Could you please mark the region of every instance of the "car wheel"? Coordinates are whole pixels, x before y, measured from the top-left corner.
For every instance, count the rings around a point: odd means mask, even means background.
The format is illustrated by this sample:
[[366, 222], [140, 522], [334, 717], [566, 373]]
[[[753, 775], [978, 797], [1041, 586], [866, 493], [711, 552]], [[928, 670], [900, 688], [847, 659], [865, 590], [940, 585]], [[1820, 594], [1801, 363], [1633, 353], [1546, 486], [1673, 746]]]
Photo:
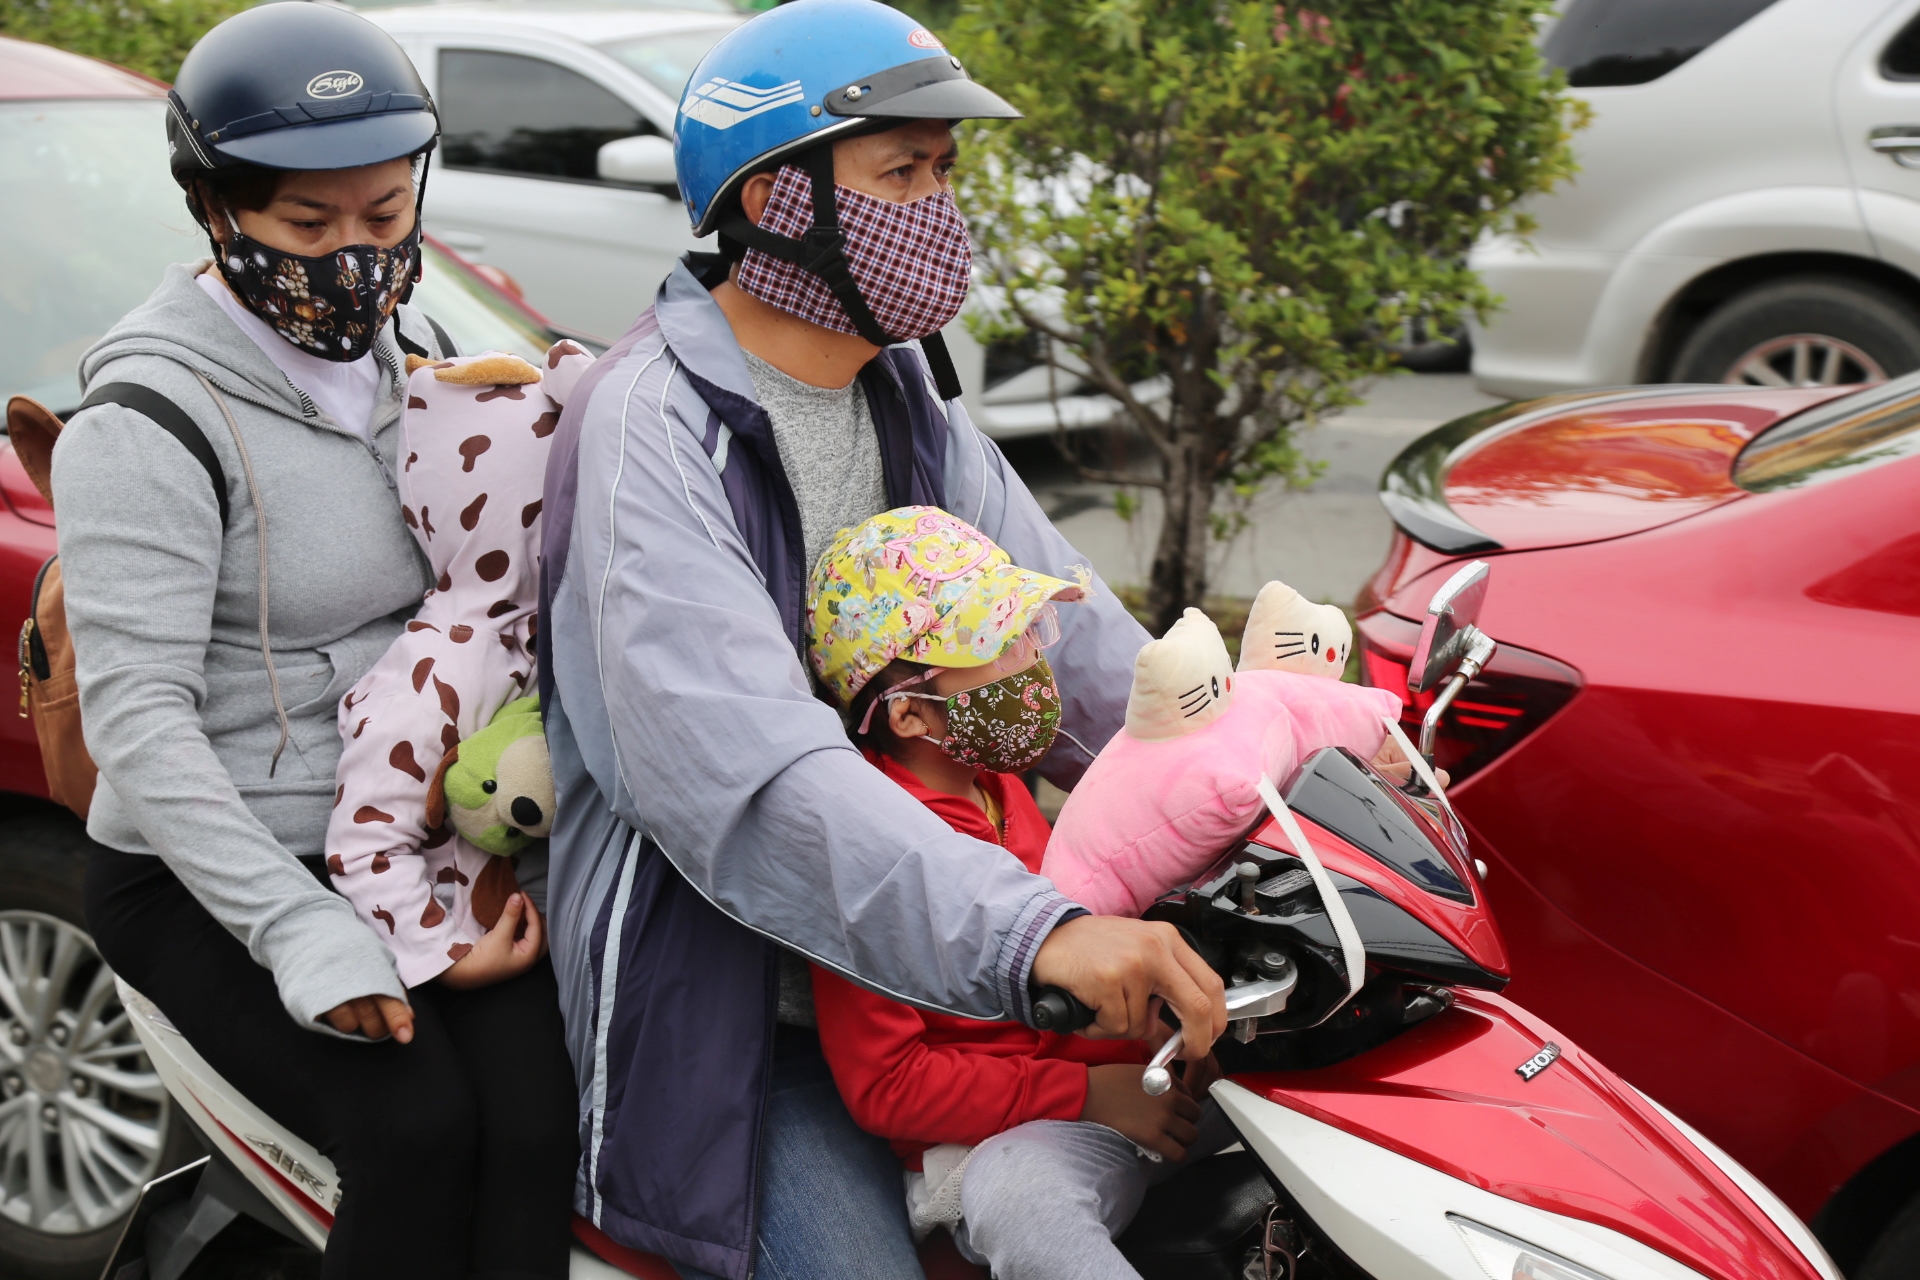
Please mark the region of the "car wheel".
[[83, 926], [82, 881], [88, 840], [77, 818], [50, 806], [25, 801], [8, 816], [0, 843], [0, 1274], [50, 1280], [97, 1277], [145, 1183], [201, 1154], [191, 1125], [168, 1097], [119, 1004], [113, 979]]
[[1414, 373], [1461, 373], [1470, 371], [1473, 351], [1470, 338], [1464, 325], [1443, 331], [1434, 331], [1422, 319], [1409, 323], [1407, 341], [1391, 344], [1401, 366]]
[[1839, 277], [1804, 276], [1772, 281], [1732, 297], [1703, 320], [1681, 349], [1672, 373], [1673, 381], [1781, 387], [1837, 385], [1880, 381], [1920, 368], [1920, 311], [1893, 293], [1871, 285]]
[[1920, 1197], [1916, 1197], [1899, 1212], [1873, 1243], [1865, 1258], [1852, 1274], [1851, 1280], [1911, 1280], [1920, 1270]]

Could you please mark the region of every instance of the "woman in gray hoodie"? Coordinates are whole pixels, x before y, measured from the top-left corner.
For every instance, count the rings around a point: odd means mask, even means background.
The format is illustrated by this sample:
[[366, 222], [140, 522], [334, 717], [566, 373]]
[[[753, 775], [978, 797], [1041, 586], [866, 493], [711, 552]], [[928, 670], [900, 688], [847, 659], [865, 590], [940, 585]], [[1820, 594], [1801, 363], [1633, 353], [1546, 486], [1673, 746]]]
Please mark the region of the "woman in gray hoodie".
[[[433, 582], [394, 494], [405, 351], [436, 358], [453, 353], [433, 322], [401, 305], [419, 266], [418, 190], [439, 124], [407, 56], [373, 24], [332, 5], [265, 5], [222, 22], [189, 55], [172, 96], [168, 131], [175, 172], [218, 260], [177, 267], [83, 359], [82, 376], [98, 403], [75, 416], [55, 453], [53, 484], [86, 743], [101, 772], [88, 819], [87, 920], [110, 966], [160, 1007], [209, 1063], [250, 1099], [334, 1161], [342, 1186], [322, 1273], [328, 1277], [565, 1277], [577, 1145], [574, 1089], [549, 962], [488, 986], [439, 980], [407, 990], [385, 945], [329, 887], [321, 856], [335, 791], [338, 703], [400, 631]], [[103, 389], [117, 383], [160, 395], [191, 417], [220, 463], [225, 494], [180, 439]]]

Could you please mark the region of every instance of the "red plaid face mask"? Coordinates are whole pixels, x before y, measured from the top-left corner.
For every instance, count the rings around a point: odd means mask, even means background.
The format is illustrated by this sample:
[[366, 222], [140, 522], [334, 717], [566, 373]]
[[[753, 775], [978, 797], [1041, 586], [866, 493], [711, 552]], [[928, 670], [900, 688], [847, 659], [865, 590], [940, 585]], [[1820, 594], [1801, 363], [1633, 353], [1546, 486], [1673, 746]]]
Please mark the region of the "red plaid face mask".
[[[951, 193], [944, 190], [906, 205], [891, 202], [835, 185], [835, 194], [845, 256], [854, 281], [881, 328], [897, 342], [934, 335], [959, 314], [970, 284], [970, 239]], [[786, 312], [835, 331], [857, 335], [859, 331], [823, 278], [797, 265], [749, 247], [742, 260], [736, 283], [746, 292]], [[799, 241], [814, 224], [810, 178], [803, 168], [786, 164], [779, 172], [760, 229]]]

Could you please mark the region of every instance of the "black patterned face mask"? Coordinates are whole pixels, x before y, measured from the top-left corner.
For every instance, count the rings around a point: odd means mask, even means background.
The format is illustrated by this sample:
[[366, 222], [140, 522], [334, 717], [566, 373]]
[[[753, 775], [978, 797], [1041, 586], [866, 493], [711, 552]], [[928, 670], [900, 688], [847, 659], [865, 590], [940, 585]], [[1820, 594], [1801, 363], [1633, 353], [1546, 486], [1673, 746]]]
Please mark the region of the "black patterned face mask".
[[231, 238], [226, 246], [215, 246], [223, 276], [244, 305], [300, 350], [331, 361], [351, 362], [369, 353], [379, 329], [391, 316], [417, 275], [421, 231], [417, 217], [413, 231], [396, 246], [351, 245], [326, 255], [306, 256], [271, 248], [247, 236], [230, 220]]

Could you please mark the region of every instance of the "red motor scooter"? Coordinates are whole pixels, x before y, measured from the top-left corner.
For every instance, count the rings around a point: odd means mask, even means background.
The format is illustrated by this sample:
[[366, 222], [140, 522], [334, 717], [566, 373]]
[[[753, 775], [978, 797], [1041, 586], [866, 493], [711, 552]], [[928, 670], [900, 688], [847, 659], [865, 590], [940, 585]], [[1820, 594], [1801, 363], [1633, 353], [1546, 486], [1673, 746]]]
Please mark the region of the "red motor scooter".
[[[1501, 997], [1509, 959], [1479, 883], [1483, 873], [1428, 764], [1434, 732], [1457, 694], [1491, 657], [1496, 644], [1475, 626], [1489, 571], [1478, 561], [1453, 576], [1431, 602], [1410, 682], [1417, 694], [1437, 689], [1418, 749], [1392, 724], [1417, 777], [1405, 788], [1338, 747], [1315, 753], [1283, 787], [1263, 779], [1270, 815], [1195, 882], [1160, 899], [1146, 915], [1173, 923], [1226, 982], [1230, 1031], [1217, 1050], [1227, 1075], [1211, 1092], [1241, 1134], [1243, 1149], [1200, 1161], [1153, 1192], [1119, 1245], [1146, 1280], [1842, 1280], [1810, 1232], [1744, 1168], [1539, 1019]], [[204, 1241], [240, 1211], [320, 1247], [340, 1191], [331, 1165], [222, 1082], [147, 1000], [122, 985], [127, 1012], [167, 1087], [206, 1136], [215, 1158], [149, 1186], [103, 1280], [174, 1280]], [[572, 1274], [579, 1280], [673, 1276], [663, 1260], [622, 1248], [583, 1221]], [[1066, 992], [1045, 991], [1036, 1000], [1037, 1022], [1065, 1031], [1092, 1019]], [[1165, 1089], [1171, 1045], [1147, 1073], [1148, 1088]], [[949, 1252], [940, 1271], [971, 1271]]]

